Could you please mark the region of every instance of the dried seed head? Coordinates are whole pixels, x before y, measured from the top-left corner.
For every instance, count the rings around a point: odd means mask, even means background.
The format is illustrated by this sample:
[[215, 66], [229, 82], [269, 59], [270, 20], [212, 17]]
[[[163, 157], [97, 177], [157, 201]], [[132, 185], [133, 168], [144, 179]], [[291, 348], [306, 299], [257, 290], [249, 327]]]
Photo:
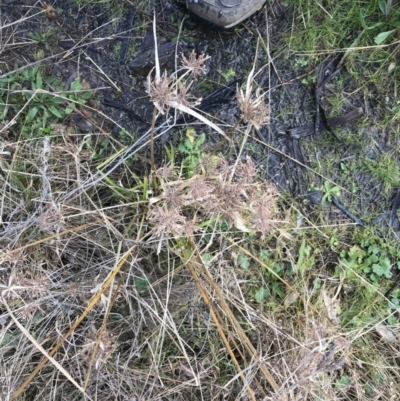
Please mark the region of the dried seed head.
[[53, 201], [49, 206], [44, 208], [41, 212], [37, 220], [39, 225], [42, 230], [48, 234], [58, 233], [66, 229], [63, 216], [62, 211]]
[[272, 184], [266, 182], [261, 188], [261, 196], [256, 200], [252, 202], [250, 206], [253, 213], [253, 226], [256, 231], [261, 232], [261, 235], [264, 237], [266, 233], [270, 231], [274, 228], [275, 224], [276, 210], [276, 204], [278, 196], [278, 193], [276, 189]]
[[172, 233], [180, 235], [184, 232], [184, 225], [186, 221], [185, 217], [181, 215], [179, 209], [167, 208], [166, 205], [160, 206], [156, 205], [153, 209], [149, 211], [148, 216], [150, 221], [154, 224], [155, 228], [156, 235], [160, 235], [164, 233]]
[[156, 176], [162, 179], [171, 179], [175, 178], [176, 175], [173, 166], [169, 165], [165, 166], [163, 166], [156, 170], [155, 173]]
[[210, 57], [211, 56], [206, 56], [202, 54], [197, 57], [196, 58], [196, 54], [193, 49], [192, 51], [187, 58], [183, 55], [182, 54], [183, 68], [189, 71], [193, 79], [197, 79], [197, 77], [198, 77], [205, 74], [206, 70], [205, 61], [209, 59]]
[[172, 82], [165, 71], [159, 80], [152, 80], [150, 72], [147, 78], [147, 91], [151, 99], [151, 100], [160, 112], [160, 113], [164, 114], [166, 109], [168, 109], [168, 102], [169, 102], [175, 99], [174, 91], [172, 87]]
[[194, 234], [196, 232], [200, 230], [199, 226], [197, 224], [197, 217], [195, 216], [192, 218], [194, 219], [188, 220], [184, 223], [184, 234], [186, 238], [192, 237]]
[[178, 103], [187, 107], [194, 107], [200, 104], [201, 100], [190, 94], [189, 92], [192, 82], [188, 85], [184, 85], [183, 83], [179, 82], [178, 83], [178, 92], [175, 99]]
[[239, 182], [245, 184], [249, 184], [253, 182], [257, 174], [257, 170], [253, 161], [248, 155], [246, 158], [246, 162], [239, 162], [237, 166], [235, 171], [235, 175], [238, 181]]
[[209, 199], [212, 195], [213, 190], [213, 186], [209, 184], [206, 180], [200, 176], [195, 176], [190, 179], [188, 194], [193, 200], [197, 201], [202, 202], [207, 199]]
[[180, 185], [176, 185], [172, 185], [166, 186], [161, 196], [161, 199], [163, 199], [165, 204], [170, 208], [176, 209], [181, 207], [185, 204], [185, 199], [184, 194]]
[[249, 123], [258, 129], [269, 122], [270, 116], [270, 109], [268, 105], [264, 101], [263, 95], [260, 94], [259, 90], [257, 90], [255, 95], [251, 96], [248, 89], [245, 94], [242, 90], [238, 89], [237, 92], [237, 99], [239, 107], [242, 113], [242, 117], [245, 122]]

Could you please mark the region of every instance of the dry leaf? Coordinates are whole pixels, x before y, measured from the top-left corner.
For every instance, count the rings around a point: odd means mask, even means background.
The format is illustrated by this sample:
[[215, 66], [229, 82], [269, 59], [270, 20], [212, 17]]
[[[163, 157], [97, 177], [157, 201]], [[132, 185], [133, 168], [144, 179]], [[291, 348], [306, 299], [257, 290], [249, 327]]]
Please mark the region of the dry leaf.
[[299, 294], [294, 292], [290, 292], [285, 298], [284, 303], [285, 308], [287, 308], [297, 300], [299, 296]]
[[341, 323], [340, 322], [340, 317], [338, 316], [340, 312], [340, 303], [336, 295], [333, 297], [331, 297], [327, 290], [324, 289], [322, 292], [323, 294], [324, 303], [327, 310], [329, 319], [334, 323], [337, 324]]
[[383, 338], [389, 342], [395, 341], [396, 337], [392, 331], [389, 327], [381, 323], [375, 326], [376, 331], [381, 335], [382, 339]]

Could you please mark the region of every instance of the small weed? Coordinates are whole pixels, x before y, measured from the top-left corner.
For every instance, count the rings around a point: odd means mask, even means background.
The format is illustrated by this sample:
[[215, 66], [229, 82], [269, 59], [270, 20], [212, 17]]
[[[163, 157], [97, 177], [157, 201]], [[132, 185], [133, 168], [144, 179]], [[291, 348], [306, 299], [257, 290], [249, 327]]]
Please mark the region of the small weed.
[[294, 64], [297, 67], [305, 67], [309, 65], [310, 60], [304, 57], [297, 57]]
[[195, 172], [197, 166], [201, 158], [203, 153], [201, 148], [205, 141], [206, 137], [204, 133], [200, 134], [196, 139], [196, 134], [194, 129], [190, 128], [186, 132], [186, 139], [178, 147], [179, 152], [183, 155], [182, 166], [184, 172], [187, 177], [191, 177]]
[[221, 72], [221, 74], [225, 80], [226, 82], [230, 82], [236, 75], [236, 72], [234, 70], [230, 69], [224, 72]]
[[56, 33], [54, 28], [50, 27], [48, 29], [44, 31], [40, 31], [32, 32], [28, 33], [27, 36], [34, 41], [37, 46], [41, 47], [47, 51], [51, 51], [57, 41], [57, 38]]
[[6, 78], [0, 79], [0, 118], [3, 120], [14, 120], [15, 124], [10, 124], [10, 132], [15, 138], [21, 134], [23, 138], [35, 136], [39, 137], [52, 134], [52, 125], [64, 120], [70, 114], [74, 111], [76, 105], [83, 105], [93, 95], [93, 91], [82, 91], [82, 83], [77, 79], [72, 82], [70, 92], [64, 92], [63, 84], [58, 78], [43, 76], [43, 73], [39, 66], [36, 66], [16, 73]]
[[340, 195], [340, 188], [331, 184], [331, 182], [326, 180], [324, 183], [323, 187], [321, 189], [324, 193], [322, 200], [324, 203], [324, 201], [328, 201], [330, 202], [332, 201], [334, 196], [339, 197]]
[[266, 250], [262, 250], [259, 255], [265, 266], [269, 268], [265, 268], [263, 274], [265, 282], [268, 283], [268, 287], [258, 289], [258, 294], [260, 299], [260, 294], [264, 296], [267, 290], [268, 296], [271, 295], [279, 299], [283, 299], [285, 295], [283, 288], [283, 284], [278, 277], [283, 277], [285, 273], [282, 263], [275, 260], [271, 252]]
[[400, 167], [398, 162], [395, 157], [388, 154], [384, 154], [376, 160], [370, 159], [364, 163], [364, 168], [371, 173], [372, 177], [379, 179], [383, 184], [385, 188], [389, 189], [400, 184]]
[[399, 266], [400, 255], [400, 251], [397, 247], [374, 235], [369, 238], [366, 231], [359, 240], [358, 245], [354, 245], [348, 250], [342, 250], [340, 254], [340, 260], [345, 268], [346, 277], [351, 280], [357, 280], [355, 273], [369, 278], [373, 284], [379, 286], [383, 284], [384, 280], [392, 277], [392, 266], [397, 263]]

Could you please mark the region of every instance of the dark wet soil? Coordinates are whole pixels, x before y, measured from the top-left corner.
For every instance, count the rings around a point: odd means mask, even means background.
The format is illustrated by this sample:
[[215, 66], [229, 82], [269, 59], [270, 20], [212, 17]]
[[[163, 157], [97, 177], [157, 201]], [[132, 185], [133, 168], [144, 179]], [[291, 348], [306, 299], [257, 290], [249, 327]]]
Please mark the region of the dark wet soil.
[[[245, 82], [253, 64], [256, 72], [255, 81], [261, 90], [269, 92], [267, 98], [271, 108], [270, 124], [253, 133], [242, 156], [250, 155], [257, 163], [264, 176], [277, 184], [282, 192], [289, 192], [301, 201], [321, 186], [326, 179], [345, 185], [342, 201], [361, 218], [368, 216], [392, 215], [390, 225], [396, 232], [399, 227], [394, 201], [396, 194], [395, 190], [383, 191], [381, 184], [364, 171], [355, 174], [353, 180], [358, 192], [354, 193], [342, 176], [342, 161], [358, 158], [366, 153], [373, 159], [386, 152], [392, 152], [399, 145], [393, 142], [393, 133], [375, 128], [374, 123], [379, 120], [384, 96], [376, 87], [370, 86], [361, 91], [344, 67], [335, 71], [341, 59], [340, 53], [305, 63], [297, 54], [287, 48], [284, 38], [290, 30], [292, 22], [290, 9], [268, 6], [235, 29], [228, 31], [220, 31], [209, 26], [203, 26], [189, 16], [183, 6], [172, 2], [156, 2], [157, 35], [162, 69], [174, 72], [176, 60], [175, 55], [186, 54], [193, 50], [210, 56], [208, 74], [193, 87], [194, 94], [203, 98], [233, 82]], [[95, 110], [90, 116], [103, 135], [111, 135], [122, 142], [121, 128], [137, 138], [148, 129], [151, 123], [153, 108], [147, 97], [145, 85], [146, 77], [154, 64], [154, 41], [152, 29], [153, 14], [144, 3], [128, 2], [110, 2], [78, 6], [79, 2], [55, 0], [47, 10], [33, 0], [8, 0], [1, 4], [2, 19], [4, 35], [8, 38], [0, 54], [2, 75], [24, 66], [37, 63], [37, 55], [40, 50], [42, 62], [50, 75], [60, 77], [67, 85], [77, 74], [98, 92], [89, 105]], [[233, 95], [214, 103], [211, 111], [217, 120], [232, 126], [240, 120], [240, 113]], [[370, 124], [363, 122], [364, 132], [359, 131], [356, 120], [333, 128], [326, 122], [358, 109], [371, 118]], [[339, 81], [345, 98], [340, 111], [334, 111], [329, 99], [338, 89]], [[207, 127], [202, 127], [208, 135], [209, 149], [221, 142], [221, 138]], [[360, 136], [368, 137], [370, 145], [361, 149], [358, 141], [351, 136], [358, 130]], [[319, 169], [320, 157], [331, 156], [331, 170]], [[177, 128], [167, 140], [180, 143], [185, 131]], [[301, 138], [293, 136], [293, 128], [306, 126], [309, 134]], [[84, 134], [88, 131], [87, 125], [78, 119], [69, 122]], [[234, 151], [225, 143], [218, 149], [235, 157]], [[243, 135], [235, 133], [231, 137], [239, 146]], [[159, 160], [163, 158], [163, 146], [158, 146]], [[388, 217], [382, 220], [389, 224]]]

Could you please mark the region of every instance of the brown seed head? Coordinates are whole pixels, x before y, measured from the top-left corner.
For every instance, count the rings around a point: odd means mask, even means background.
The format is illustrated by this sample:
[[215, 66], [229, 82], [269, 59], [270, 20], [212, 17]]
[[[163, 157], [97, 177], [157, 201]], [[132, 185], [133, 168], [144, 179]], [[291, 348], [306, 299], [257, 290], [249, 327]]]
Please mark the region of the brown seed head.
[[242, 117], [244, 121], [253, 125], [256, 129], [260, 129], [264, 125], [268, 123], [270, 118], [270, 110], [269, 106], [265, 103], [263, 95], [261, 95], [258, 90], [255, 95], [251, 95], [247, 89], [245, 94], [241, 89], [237, 89], [237, 99], [239, 107], [242, 113]]
[[196, 58], [196, 54], [193, 49], [192, 51], [187, 58], [183, 55], [182, 54], [183, 68], [189, 71], [193, 79], [197, 79], [200, 76], [205, 74], [206, 70], [205, 61], [209, 59], [210, 57], [211, 56], [206, 56], [202, 54], [197, 57]]

